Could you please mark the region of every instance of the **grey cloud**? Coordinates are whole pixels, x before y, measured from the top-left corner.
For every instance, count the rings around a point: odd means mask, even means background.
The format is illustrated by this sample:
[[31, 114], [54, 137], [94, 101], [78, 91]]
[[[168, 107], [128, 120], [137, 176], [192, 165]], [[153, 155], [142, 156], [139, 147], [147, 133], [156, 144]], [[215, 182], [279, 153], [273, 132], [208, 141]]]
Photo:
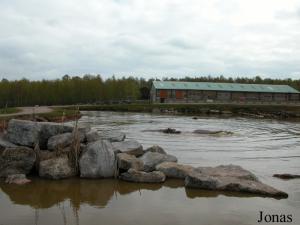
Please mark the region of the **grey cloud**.
[[[1, 0], [0, 5], [0, 79], [4, 77], [14, 79], [25, 76], [31, 79], [56, 78], [64, 74], [78, 75], [88, 73], [102, 74], [107, 77], [113, 74], [120, 75], [135, 75], [149, 77], [174, 75], [179, 76], [205, 74], [217, 75], [221, 74], [230, 75], [240, 74], [252, 76], [257, 74], [295, 76], [300, 71], [299, 64], [296, 59], [300, 59], [300, 39], [295, 22], [288, 20], [277, 19], [252, 23], [243, 17], [238, 17], [241, 24], [236, 24], [238, 14], [243, 6], [240, 1], [232, 0], [225, 4], [219, 0], [207, 1], [191, 0], [190, 4], [177, 0], [160, 1], [128, 0], [129, 1], [91, 0], [84, 3], [80, 0], [55, 0], [33, 1]], [[270, 13], [267, 7], [265, 11]]]

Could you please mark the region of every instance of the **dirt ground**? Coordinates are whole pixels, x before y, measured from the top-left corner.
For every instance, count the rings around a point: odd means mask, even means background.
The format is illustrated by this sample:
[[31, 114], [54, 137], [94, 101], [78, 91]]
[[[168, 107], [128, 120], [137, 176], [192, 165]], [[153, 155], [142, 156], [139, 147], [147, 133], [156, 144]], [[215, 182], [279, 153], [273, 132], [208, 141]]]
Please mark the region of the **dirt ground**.
[[53, 111], [53, 109], [47, 106], [36, 106], [34, 107], [21, 107], [17, 108], [20, 109], [20, 112], [16, 113], [8, 114], [1, 114], [0, 117], [17, 116], [24, 115], [37, 114], [44, 113], [48, 113]]

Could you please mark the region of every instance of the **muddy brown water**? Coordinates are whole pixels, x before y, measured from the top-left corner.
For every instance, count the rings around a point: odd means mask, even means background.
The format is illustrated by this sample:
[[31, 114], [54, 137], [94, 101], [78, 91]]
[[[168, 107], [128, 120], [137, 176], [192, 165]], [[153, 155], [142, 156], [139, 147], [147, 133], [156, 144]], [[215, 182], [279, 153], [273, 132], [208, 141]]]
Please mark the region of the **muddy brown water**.
[[[257, 223], [260, 210], [267, 214], [293, 214], [293, 222], [287, 224], [300, 224], [300, 179], [286, 181], [271, 177], [275, 173], [300, 173], [300, 123], [271, 120], [236, 118], [201, 118], [194, 120], [190, 117], [146, 114], [103, 112], [85, 112], [80, 122], [91, 126], [99, 130], [112, 129], [125, 132], [128, 139], [136, 139], [142, 143], [145, 148], [154, 144], [160, 145], [168, 152], [178, 157], [180, 163], [188, 164], [194, 166], [213, 166], [230, 163], [240, 165], [256, 174], [260, 180], [288, 193], [289, 197], [285, 199], [276, 199], [259, 196], [234, 193], [184, 189], [182, 181], [174, 180], [169, 180], [163, 184], [137, 184], [108, 179], [104, 180], [88, 180], [76, 178], [58, 181], [45, 180], [34, 178], [32, 183], [23, 186], [9, 185], [0, 182], [0, 225], [52, 224], [106, 224], [201, 224], [271, 224], [269, 223]], [[192, 134], [195, 129], [212, 130], [221, 130], [233, 132], [232, 135], [221, 134], [221, 135]], [[174, 128], [183, 132], [179, 134], [165, 134], [157, 132], [142, 132], [146, 130], [164, 129], [168, 127]]]

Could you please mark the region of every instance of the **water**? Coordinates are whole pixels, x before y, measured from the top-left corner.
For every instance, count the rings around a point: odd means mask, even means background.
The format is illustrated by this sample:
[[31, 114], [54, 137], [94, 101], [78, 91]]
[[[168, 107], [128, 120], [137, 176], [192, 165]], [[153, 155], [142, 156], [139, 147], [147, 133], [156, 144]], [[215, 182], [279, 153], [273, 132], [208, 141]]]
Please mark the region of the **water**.
[[[240, 165], [256, 174], [260, 180], [288, 193], [289, 197], [285, 199], [266, 198], [257, 196], [233, 193], [226, 193], [184, 189], [182, 181], [170, 180], [163, 184], [137, 184], [114, 180], [91, 180], [73, 179], [58, 181], [43, 180], [34, 178], [32, 183], [24, 186], [17, 186], [0, 183], [0, 225], [53, 224], [171, 224], [258, 224], [259, 210], [271, 214], [293, 214], [293, 222], [288, 224], [300, 224], [300, 179], [285, 181], [271, 177], [275, 173], [300, 173], [300, 123], [271, 120], [263, 120], [240, 118], [201, 118], [193, 121], [192, 117], [127, 113], [97, 112], [85, 112], [80, 122], [84, 124], [88, 124], [99, 130], [113, 129], [125, 132], [128, 139], [135, 139], [141, 142], [145, 148], [154, 144], [160, 145], [169, 153], [178, 157], [180, 163], [196, 166], [213, 166], [230, 163]], [[232, 131], [233, 135], [201, 135], [191, 133], [197, 129]], [[166, 134], [155, 132], [143, 132], [147, 130], [168, 128], [175, 128], [183, 132], [179, 134]]]

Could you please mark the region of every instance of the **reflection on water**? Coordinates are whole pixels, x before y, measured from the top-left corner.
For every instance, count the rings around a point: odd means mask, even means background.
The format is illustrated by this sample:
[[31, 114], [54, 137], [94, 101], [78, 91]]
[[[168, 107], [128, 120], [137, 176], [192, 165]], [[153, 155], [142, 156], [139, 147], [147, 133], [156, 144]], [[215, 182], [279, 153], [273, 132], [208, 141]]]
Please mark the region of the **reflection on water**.
[[82, 204], [86, 204], [101, 208], [105, 208], [113, 197], [117, 199], [119, 195], [127, 195], [134, 192], [139, 192], [141, 195], [143, 190], [156, 191], [162, 188], [170, 189], [183, 188], [186, 194], [186, 197], [191, 198], [201, 197], [210, 198], [218, 197], [220, 195], [238, 197], [258, 197], [250, 194], [244, 194], [225, 192], [208, 191], [195, 189], [185, 189], [184, 186], [184, 180], [170, 179], [162, 184], [132, 183], [113, 179], [92, 179], [94, 180], [76, 178], [58, 181], [53, 181], [36, 178], [32, 178], [32, 182], [26, 185], [10, 185], [3, 182], [0, 183], [0, 187], [4, 193], [6, 193], [9, 198], [14, 204], [27, 205], [37, 209], [47, 209], [67, 200], [69, 200], [72, 208], [78, 210]]
[[[298, 215], [300, 208], [300, 180], [283, 181], [272, 177], [272, 173], [300, 173], [300, 125], [296, 123], [237, 118], [205, 118], [193, 120], [189, 117], [162, 116], [158, 115], [126, 113], [94, 112], [86, 112], [80, 122], [86, 123], [99, 130], [112, 129], [124, 131], [129, 139], [134, 138], [141, 142], [145, 147], [155, 144], [160, 145], [170, 153], [176, 155], [180, 162], [196, 166], [211, 166], [231, 163], [240, 165], [252, 171], [264, 182], [272, 185], [289, 193], [289, 199], [276, 199], [235, 193], [206, 191], [193, 189], [185, 189], [181, 180], [168, 180], [163, 184], [139, 184], [107, 179], [103, 180], [73, 179], [54, 181], [34, 178], [32, 182], [23, 186], [9, 185], [0, 182], [0, 225], [24, 225], [38, 224], [42, 225], [65, 224], [86, 224], [90, 225], [103, 224], [107, 225], [112, 224], [152, 224], [207, 224], [256, 224], [260, 210], [273, 214], [293, 214], [293, 224], [300, 224], [300, 219]], [[216, 136], [192, 134], [195, 129], [214, 130], [223, 130], [233, 132], [233, 135]], [[182, 134], [176, 135], [147, 132], [141, 132], [146, 129], [161, 129], [171, 127], [182, 131]]]

